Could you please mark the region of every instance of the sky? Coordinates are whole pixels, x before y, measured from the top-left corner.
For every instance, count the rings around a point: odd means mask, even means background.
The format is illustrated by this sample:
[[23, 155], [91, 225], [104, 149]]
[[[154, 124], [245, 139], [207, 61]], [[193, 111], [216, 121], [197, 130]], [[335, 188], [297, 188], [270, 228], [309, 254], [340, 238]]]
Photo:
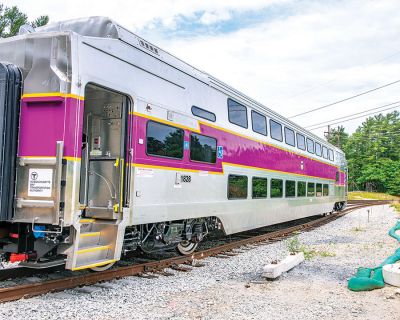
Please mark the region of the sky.
[[[76, 0], [61, 1], [47, 0], [0, 0], [6, 6], [17, 6], [32, 19], [44, 14], [50, 15], [50, 22], [89, 16], [108, 16], [140, 36], [198, 68], [225, 82], [272, 109], [287, 117], [342, 100], [400, 79], [400, 1], [396, 0], [322, 0], [318, 1], [286, 0], [169, 0], [124, 1], [120, 0], [107, 1], [101, 0], [92, 1]], [[305, 127], [357, 113], [382, 106], [389, 105], [384, 113], [400, 109], [394, 102], [400, 101], [400, 82], [353, 99], [301, 116], [290, 119]], [[365, 117], [341, 123], [350, 134], [364, 121]], [[322, 137], [327, 126], [311, 131]]]

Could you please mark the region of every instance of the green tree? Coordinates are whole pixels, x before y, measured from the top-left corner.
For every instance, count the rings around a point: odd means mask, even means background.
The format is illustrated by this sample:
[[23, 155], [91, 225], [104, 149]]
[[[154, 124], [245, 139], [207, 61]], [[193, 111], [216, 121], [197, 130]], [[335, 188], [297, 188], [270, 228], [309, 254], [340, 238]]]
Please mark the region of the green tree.
[[339, 148], [341, 148], [346, 145], [347, 142], [349, 137], [349, 134], [345, 132], [345, 128], [342, 126], [338, 126], [337, 128], [333, 128], [330, 133], [328, 137], [328, 142], [338, 147]]
[[4, 6], [3, 4], [0, 4], [0, 37], [3, 38], [9, 37], [17, 35], [20, 27], [25, 24], [30, 25], [35, 28], [42, 26], [47, 24], [49, 20], [48, 16], [44, 15], [37, 18], [33, 21], [29, 22], [27, 15], [19, 10], [18, 7], [14, 6], [9, 8]]

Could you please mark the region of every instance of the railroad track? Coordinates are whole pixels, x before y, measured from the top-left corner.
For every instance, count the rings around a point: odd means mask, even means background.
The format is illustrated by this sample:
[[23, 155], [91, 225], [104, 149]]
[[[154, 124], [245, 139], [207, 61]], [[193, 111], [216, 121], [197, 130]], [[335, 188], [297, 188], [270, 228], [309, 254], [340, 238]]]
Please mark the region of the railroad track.
[[255, 246], [264, 245], [284, 239], [296, 232], [307, 231], [332, 221], [352, 211], [365, 207], [388, 204], [393, 202], [389, 200], [357, 200], [348, 202], [349, 207], [342, 211], [318, 219], [294, 226], [238, 240], [201, 251], [197, 252], [190, 256], [183, 256], [175, 257], [126, 266], [113, 268], [102, 272], [88, 273], [70, 276], [65, 278], [34, 283], [19, 285], [0, 289], [0, 302], [5, 302], [32, 297], [52, 292], [56, 292], [81, 286], [90, 285], [105, 281], [131, 276], [145, 276], [150, 273], [159, 273], [167, 275], [163, 270], [169, 268], [184, 272], [192, 270], [190, 268], [203, 265], [197, 261], [205, 258], [213, 256], [224, 258], [240, 254], [240, 251], [234, 252], [233, 250], [242, 248], [251, 248]]

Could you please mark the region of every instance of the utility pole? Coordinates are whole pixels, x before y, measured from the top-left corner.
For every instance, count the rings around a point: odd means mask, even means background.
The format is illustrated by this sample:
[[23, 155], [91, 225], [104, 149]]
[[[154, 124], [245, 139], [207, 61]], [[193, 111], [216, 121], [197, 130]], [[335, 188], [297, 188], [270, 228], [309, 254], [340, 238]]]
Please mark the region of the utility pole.
[[329, 143], [331, 136], [331, 128], [329, 124], [327, 129], [329, 130], [326, 132], [324, 132], [325, 136]]

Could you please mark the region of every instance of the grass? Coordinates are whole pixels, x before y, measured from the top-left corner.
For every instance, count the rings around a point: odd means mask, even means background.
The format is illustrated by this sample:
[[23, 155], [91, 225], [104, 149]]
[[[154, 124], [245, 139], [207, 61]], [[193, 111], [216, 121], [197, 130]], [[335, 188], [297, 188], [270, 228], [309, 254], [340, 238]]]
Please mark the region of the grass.
[[286, 241], [286, 245], [290, 253], [296, 253], [303, 252], [304, 256], [306, 260], [310, 260], [316, 256], [327, 257], [332, 257], [336, 256], [336, 254], [328, 251], [326, 250], [322, 251], [314, 250], [306, 246], [300, 242], [297, 235], [296, 235], [291, 238], [287, 240]]
[[357, 191], [353, 191], [348, 193], [348, 200], [360, 200], [364, 199], [381, 200], [400, 200], [400, 196], [393, 196], [388, 194], [375, 192]]
[[392, 206], [400, 215], [400, 203], [393, 203], [395, 204], [391, 204], [391, 208]]
[[352, 231], [357, 232], [362, 232], [366, 231], [366, 229], [361, 227], [356, 227], [352, 228]]

